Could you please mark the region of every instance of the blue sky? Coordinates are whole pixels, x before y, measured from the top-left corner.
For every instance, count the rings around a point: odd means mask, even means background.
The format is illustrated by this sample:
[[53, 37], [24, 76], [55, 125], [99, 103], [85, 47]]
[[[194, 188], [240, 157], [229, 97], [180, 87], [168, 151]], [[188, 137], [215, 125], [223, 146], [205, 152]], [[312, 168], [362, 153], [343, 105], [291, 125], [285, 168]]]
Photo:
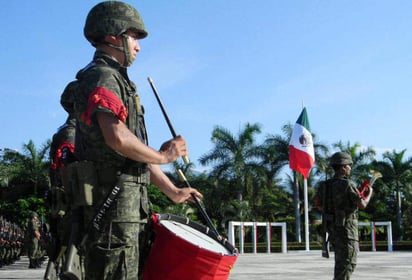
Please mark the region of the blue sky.
[[[412, 1], [350, 0], [345, 1], [303, 0], [299, 1], [253, 0], [142, 0], [130, 1], [142, 14], [149, 36], [140, 42], [142, 50], [133, 66], [129, 70], [130, 77], [137, 83], [142, 102], [145, 106], [150, 145], [157, 148], [171, 135], [147, 81], [149, 76], [153, 79], [177, 133], [184, 135], [188, 143], [190, 159], [201, 169], [198, 158], [212, 149], [211, 132], [217, 124], [237, 134], [247, 122], [262, 124], [261, 139], [268, 134], [281, 134], [281, 127], [287, 123], [295, 123], [302, 109], [302, 104], [306, 105], [312, 131], [322, 143], [331, 144], [341, 140], [373, 147], [378, 151], [407, 149], [407, 157], [411, 155], [412, 148], [411, 133], [407, 124], [411, 118], [412, 36]], [[0, 147], [21, 150], [23, 144], [32, 139], [38, 147], [48, 140], [67, 117], [59, 103], [60, 95], [67, 83], [74, 79], [75, 73], [89, 62], [94, 51], [83, 36], [82, 30], [87, 13], [98, 1], [73, 0], [69, 1], [1, 0], [0, 21], [2, 32], [0, 77], [1, 81], [0, 124], [1, 128]]]

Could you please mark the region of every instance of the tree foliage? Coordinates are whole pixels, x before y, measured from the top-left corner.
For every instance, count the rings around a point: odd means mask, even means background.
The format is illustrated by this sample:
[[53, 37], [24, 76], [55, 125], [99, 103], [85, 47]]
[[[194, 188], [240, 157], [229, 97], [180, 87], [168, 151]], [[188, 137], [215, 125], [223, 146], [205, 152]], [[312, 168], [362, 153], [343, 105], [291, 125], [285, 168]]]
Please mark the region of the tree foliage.
[[[289, 238], [297, 233], [292, 223], [297, 223], [296, 209], [303, 215], [303, 177], [287, 168], [289, 161], [288, 147], [292, 128], [291, 124], [284, 125], [281, 129], [281, 134], [267, 134], [260, 143], [256, 140], [261, 131], [260, 125], [247, 123], [236, 135], [219, 125], [211, 133], [212, 149], [200, 157], [199, 162], [208, 169], [202, 172], [197, 172], [194, 162], [184, 165], [176, 162], [172, 168], [182, 170], [191, 186], [196, 187], [205, 196], [201, 203], [220, 232], [227, 232], [228, 220], [287, 222]], [[340, 141], [329, 146], [319, 142], [317, 136], [313, 134], [316, 161], [307, 181], [311, 223], [318, 219], [314, 204], [314, 200], [318, 183], [333, 175], [328, 162], [332, 152], [343, 151], [350, 153], [354, 161], [352, 179], [359, 184], [371, 177], [370, 170], [376, 170], [382, 173], [383, 178], [376, 181], [374, 188], [375, 192], [368, 207], [360, 212], [360, 219], [364, 221], [391, 221], [395, 225], [394, 239], [412, 240], [412, 158], [405, 158], [406, 151], [389, 151], [383, 154], [381, 160], [376, 159], [376, 153], [372, 147], [365, 148], [358, 143], [353, 143]], [[23, 223], [31, 211], [36, 211], [41, 216], [47, 216], [44, 195], [48, 187], [49, 158], [47, 158], [50, 140], [37, 149], [31, 140], [23, 146], [22, 152], [6, 149], [0, 150], [0, 213], [10, 219]], [[155, 213], [170, 213], [186, 217], [201, 222], [205, 222], [196, 205], [187, 204], [177, 205], [172, 202], [155, 187], [150, 185], [149, 193]], [[175, 169], [166, 173], [180, 187], [188, 186], [177, 177]], [[298, 198], [297, 204], [293, 201]]]

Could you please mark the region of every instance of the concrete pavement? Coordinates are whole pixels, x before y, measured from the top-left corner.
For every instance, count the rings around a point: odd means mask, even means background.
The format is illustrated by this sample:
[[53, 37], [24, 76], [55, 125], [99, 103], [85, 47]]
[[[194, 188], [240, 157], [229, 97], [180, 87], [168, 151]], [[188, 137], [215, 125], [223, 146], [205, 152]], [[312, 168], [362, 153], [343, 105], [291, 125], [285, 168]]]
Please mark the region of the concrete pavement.
[[29, 260], [26, 256], [22, 256], [21, 259], [8, 266], [3, 266], [0, 270], [0, 279], [12, 279], [14, 280], [19, 279], [17, 280], [24, 279], [39, 279], [37, 280], [43, 279], [43, 275], [44, 275], [47, 263], [47, 262], [43, 263], [41, 268], [35, 269], [30, 269], [28, 268], [29, 264]]
[[[246, 254], [240, 255], [228, 280], [266, 280], [271, 279], [290, 280], [294, 279], [323, 280], [331, 280], [333, 277], [333, 268], [334, 264], [332, 252], [330, 260], [321, 257], [320, 251], [300, 252], [292, 251], [284, 254], [280, 253], [264, 254]], [[412, 279], [412, 252], [360, 252], [358, 258], [358, 265], [351, 280], [401, 280]], [[27, 279], [42, 279], [46, 268], [46, 263], [39, 269], [28, 269], [28, 259], [23, 257], [11, 266], [0, 268], [0, 279], [20, 280]]]
[[[231, 280], [260, 280], [273, 279], [290, 280], [294, 279], [327, 280], [333, 279], [333, 272], [334, 264], [333, 253], [331, 253], [331, 259], [321, 258], [321, 251], [299, 252], [292, 252], [284, 254], [246, 254], [239, 256], [234, 268], [229, 278]], [[358, 264], [351, 280], [380, 280], [401, 280], [412, 279], [412, 252], [359, 252], [358, 257]]]

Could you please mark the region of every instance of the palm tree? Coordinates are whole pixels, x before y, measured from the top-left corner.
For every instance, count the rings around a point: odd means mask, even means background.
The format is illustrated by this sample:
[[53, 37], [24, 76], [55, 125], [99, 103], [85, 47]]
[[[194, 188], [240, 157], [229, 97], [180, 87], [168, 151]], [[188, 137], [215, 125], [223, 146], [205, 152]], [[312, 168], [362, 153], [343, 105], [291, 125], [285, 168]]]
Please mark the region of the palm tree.
[[292, 134], [293, 128], [290, 123], [283, 126], [282, 129], [283, 135], [268, 135], [265, 140], [263, 146], [262, 144], [263, 149], [262, 154], [263, 162], [268, 168], [269, 173], [271, 177], [275, 176], [279, 172], [282, 167], [286, 166], [289, 162], [289, 141]]
[[17, 150], [14, 150], [6, 148], [4, 149], [0, 149], [1, 155], [0, 153], [1, 158], [0, 165], [0, 187], [7, 187], [9, 186], [9, 182], [13, 179], [13, 174], [15, 174], [16, 166], [16, 162], [18, 162], [21, 158], [22, 157]]
[[48, 185], [49, 164], [48, 160], [49, 150], [51, 141], [49, 139], [38, 151], [36, 148], [32, 140], [31, 139], [28, 143], [23, 145], [23, 154], [19, 154], [16, 158], [15, 167], [12, 172], [12, 177], [11, 181], [16, 184], [31, 186], [33, 190], [33, 194], [37, 197], [39, 188], [42, 187], [46, 189]]
[[400, 231], [399, 239], [402, 240], [403, 239], [402, 232], [402, 197], [411, 190], [412, 172], [411, 168], [412, 166], [412, 158], [405, 159], [406, 150], [405, 149], [400, 152], [397, 152], [394, 150], [390, 152], [385, 152], [383, 155], [383, 160], [375, 162], [376, 167], [383, 175], [382, 180], [389, 186], [393, 186], [393, 192], [396, 198], [396, 215], [397, 225]]
[[[234, 182], [237, 200], [242, 203], [244, 194], [253, 187], [253, 181], [251, 179], [259, 166], [257, 159], [257, 147], [255, 144], [255, 135], [261, 132], [260, 125], [247, 123], [242, 131], [240, 131], [237, 137], [225, 128], [217, 126], [212, 133], [212, 141], [216, 146], [208, 153], [200, 157], [199, 162], [203, 165], [215, 164], [210, 174], [214, 178], [218, 180], [224, 180]], [[240, 218], [242, 218], [242, 211], [240, 211]]]

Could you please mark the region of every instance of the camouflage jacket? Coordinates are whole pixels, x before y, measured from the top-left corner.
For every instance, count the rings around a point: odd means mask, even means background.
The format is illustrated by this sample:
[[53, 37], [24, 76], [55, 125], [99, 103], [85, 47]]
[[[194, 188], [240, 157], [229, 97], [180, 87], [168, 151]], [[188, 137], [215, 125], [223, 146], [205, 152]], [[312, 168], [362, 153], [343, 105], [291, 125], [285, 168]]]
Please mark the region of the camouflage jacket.
[[97, 112], [106, 112], [114, 115], [121, 121], [141, 140], [147, 144], [147, 137], [143, 113], [143, 108], [140, 104], [135, 84], [129, 78], [127, 74], [127, 68], [123, 67], [104, 53], [100, 51], [96, 51], [93, 61], [88, 65], [77, 73], [76, 77], [78, 81], [79, 88], [75, 91], [75, 111], [77, 122], [75, 154], [79, 160], [89, 160], [104, 165], [108, 165], [118, 168], [122, 168], [127, 161], [126, 157], [118, 153], [105, 144], [104, 138], [97, 122], [96, 115]]
[[361, 198], [357, 191], [355, 183], [348, 178], [343, 176], [335, 176], [331, 179], [327, 180], [322, 186], [327, 188], [325, 200], [322, 206], [325, 213], [333, 215], [333, 231], [335, 236], [352, 240], [358, 240], [358, 203], [360, 202]]

